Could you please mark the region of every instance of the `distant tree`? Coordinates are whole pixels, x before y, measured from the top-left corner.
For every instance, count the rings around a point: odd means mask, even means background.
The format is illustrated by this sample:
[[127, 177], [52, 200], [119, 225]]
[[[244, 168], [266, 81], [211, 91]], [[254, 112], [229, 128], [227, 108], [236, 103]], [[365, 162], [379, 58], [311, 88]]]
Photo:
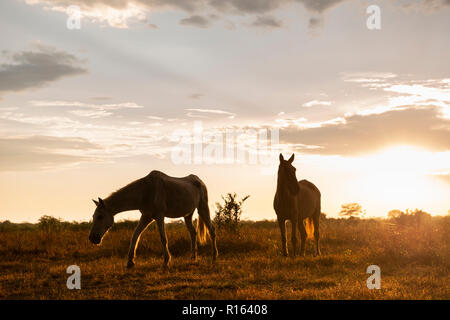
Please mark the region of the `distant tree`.
[[396, 209], [392, 210], [391, 209], [388, 213], [388, 219], [394, 219], [399, 217], [405, 213], [400, 210]]
[[413, 210], [415, 211], [406, 209], [412, 217], [413, 216], [414, 223], [418, 226], [422, 225], [429, 222], [431, 219], [431, 214], [428, 213], [420, 209], [415, 208], [417, 209]]
[[394, 222], [399, 225], [404, 225], [415, 226], [417, 227], [426, 223], [430, 221], [432, 215], [422, 210], [417, 208], [413, 210], [409, 209], [406, 209], [405, 212], [397, 209], [389, 211], [388, 215], [388, 219], [392, 220]]
[[61, 220], [54, 217], [48, 215], [44, 215], [39, 218], [38, 223], [38, 227], [43, 230], [47, 232], [53, 231], [61, 229], [62, 224]]
[[216, 202], [216, 206], [214, 222], [219, 229], [226, 229], [232, 232], [237, 232], [242, 213], [242, 204], [251, 196], [247, 195], [239, 201], [237, 197], [236, 193], [227, 193], [226, 197], [222, 196], [223, 204]]
[[341, 210], [339, 214], [340, 216], [347, 217], [359, 217], [357, 218], [364, 216], [366, 213], [366, 211], [362, 209], [362, 207], [360, 204], [356, 203], [348, 203], [346, 204], [342, 204], [341, 206]]
[[5, 220], [5, 221], [0, 222], [0, 231], [6, 231], [10, 229], [13, 225], [9, 220]]

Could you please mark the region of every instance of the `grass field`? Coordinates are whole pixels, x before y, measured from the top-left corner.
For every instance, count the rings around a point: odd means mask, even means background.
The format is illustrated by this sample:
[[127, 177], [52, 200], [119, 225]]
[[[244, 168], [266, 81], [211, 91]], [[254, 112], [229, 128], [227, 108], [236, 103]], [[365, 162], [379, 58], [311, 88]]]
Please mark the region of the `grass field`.
[[[88, 242], [89, 225], [85, 223], [77, 224], [62, 223], [54, 225], [16, 225], [5, 222], [0, 224], [0, 299], [7, 299], [450, 299], [449, 266], [449, 217], [435, 217], [423, 225], [397, 225], [385, 220], [325, 219], [321, 221], [322, 257], [312, 257], [313, 243], [308, 240], [307, 257], [281, 257], [279, 228], [275, 222], [243, 222], [239, 234], [231, 234], [221, 231], [218, 235], [219, 260], [212, 264], [208, 246], [201, 246], [198, 260], [194, 262], [190, 260], [190, 242], [188, 233], [183, 223], [168, 223], [169, 246], [172, 256], [172, 264], [169, 271], [162, 271], [161, 243], [155, 225], [151, 225], [143, 235], [137, 252], [136, 267], [130, 271], [125, 268], [129, 241], [136, 222], [118, 222], [106, 236], [100, 248]], [[81, 268], [81, 290], [68, 290], [66, 286], [66, 268], [74, 263]], [[368, 290], [366, 268], [373, 263], [381, 268], [381, 290]]]

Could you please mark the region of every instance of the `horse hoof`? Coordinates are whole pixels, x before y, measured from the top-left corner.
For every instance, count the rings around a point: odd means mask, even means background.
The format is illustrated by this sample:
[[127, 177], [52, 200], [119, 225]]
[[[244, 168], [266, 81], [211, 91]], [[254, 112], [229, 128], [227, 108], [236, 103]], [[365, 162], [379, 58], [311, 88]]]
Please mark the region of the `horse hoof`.
[[171, 260], [172, 260], [170, 256], [168, 259], [164, 261], [163, 265], [163, 269], [164, 271], [168, 271], [169, 269], [169, 265], [171, 264]]
[[135, 264], [134, 262], [130, 261], [128, 261], [127, 265], [127, 269], [129, 269], [134, 268]]

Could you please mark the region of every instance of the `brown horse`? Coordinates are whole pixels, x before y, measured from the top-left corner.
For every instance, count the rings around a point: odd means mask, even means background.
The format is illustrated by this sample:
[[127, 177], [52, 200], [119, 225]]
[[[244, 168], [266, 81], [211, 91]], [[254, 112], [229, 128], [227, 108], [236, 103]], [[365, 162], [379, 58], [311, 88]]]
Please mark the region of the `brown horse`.
[[[171, 177], [159, 171], [153, 171], [145, 177], [137, 180], [118, 190], [103, 200], [99, 197], [98, 201], [93, 200], [97, 207], [93, 216], [93, 224], [89, 236], [91, 242], [98, 245], [106, 233], [114, 223], [114, 215], [120, 212], [131, 210], [139, 210], [142, 214], [139, 222], [132, 236], [128, 256], [127, 268], [133, 267], [137, 247], [141, 233], [155, 220], [159, 230], [164, 253], [164, 267], [168, 267], [171, 259], [168, 247], [164, 221], [164, 217], [175, 218], [184, 217], [185, 222], [191, 238], [192, 258], [196, 260], [197, 252], [197, 235], [200, 243], [204, 243], [209, 233], [211, 240], [213, 261], [218, 255], [216, 244], [215, 231], [210, 218], [207, 189], [203, 181], [195, 175], [191, 175], [181, 178]], [[199, 216], [197, 223], [198, 234], [192, 222], [192, 217], [196, 208]]]
[[[294, 257], [297, 252], [297, 225], [300, 232], [301, 240], [301, 246], [300, 255], [305, 256], [305, 247], [307, 235], [314, 234], [316, 249], [316, 255], [320, 255], [319, 242], [319, 219], [321, 211], [321, 194], [318, 188], [312, 183], [306, 180], [297, 181], [296, 176], [296, 168], [291, 165], [294, 159], [294, 153], [289, 160], [284, 160], [283, 156], [281, 153], [279, 157], [280, 161], [278, 172], [277, 188], [274, 200], [274, 207], [281, 233], [282, 249], [284, 255], [287, 256], [288, 252], [286, 242], [286, 220], [290, 220], [292, 224], [292, 233], [291, 237]], [[304, 224], [306, 218], [306, 229]]]

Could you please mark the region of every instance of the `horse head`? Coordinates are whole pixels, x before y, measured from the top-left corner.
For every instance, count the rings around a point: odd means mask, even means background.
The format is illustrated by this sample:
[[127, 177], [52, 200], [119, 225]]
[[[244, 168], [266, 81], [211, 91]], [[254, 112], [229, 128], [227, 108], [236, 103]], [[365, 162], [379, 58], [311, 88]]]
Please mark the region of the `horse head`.
[[92, 201], [96, 204], [96, 208], [93, 215], [93, 224], [91, 228], [89, 236], [89, 240], [94, 244], [99, 245], [106, 232], [110, 229], [114, 222], [114, 217], [111, 211], [106, 208], [104, 201], [100, 198], [98, 198], [98, 201], [94, 200]]
[[296, 168], [292, 164], [294, 160], [294, 154], [286, 161], [281, 153], [280, 154], [279, 158], [280, 162], [278, 172], [278, 178], [281, 185], [286, 187], [291, 195], [296, 195], [299, 191], [299, 185], [296, 176]]

